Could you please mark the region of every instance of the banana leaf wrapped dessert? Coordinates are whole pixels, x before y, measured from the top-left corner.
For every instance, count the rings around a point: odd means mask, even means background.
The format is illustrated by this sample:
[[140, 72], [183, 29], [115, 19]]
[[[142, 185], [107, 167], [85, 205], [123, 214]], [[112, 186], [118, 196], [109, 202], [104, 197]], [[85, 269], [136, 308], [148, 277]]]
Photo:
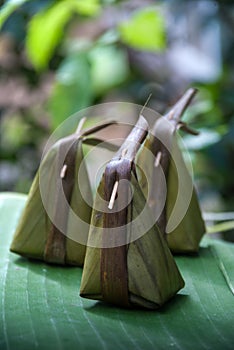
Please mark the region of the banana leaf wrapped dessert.
[[177, 293], [184, 286], [184, 282], [179, 271], [165, 239], [158, 228], [154, 223], [143, 193], [139, 185], [134, 162], [138, 149], [147, 136], [148, 124], [142, 115], [129, 135], [112, 160], [107, 164], [95, 198], [91, 221], [80, 291], [82, 297], [109, 302], [124, 307], [132, 307], [137, 306], [152, 309], [158, 308]]
[[[145, 147], [139, 155], [138, 160], [139, 167], [144, 173], [141, 177], [140, 183], [143, 191], [148, 200], [149, 205], [155, 218], [161, 230], [165, 235], [172, 253], [194, 253], [198, 251], [199, 247], [199, 243], [205, 231], [205, 227], [197, 197], [196, 191], [193, 184], [192, 178], [187, 168], [177, 142], [176, 131], [180, 128], [189, 133], [196, 135], [197, 133], [180, 120], [196, 91], [195, 89], [189, 89], [174, 106], [167, 115], [158, 119], [155, 124], [151, 133], [148, 137], [145, 143]], [[165, 197], [166, 192], [165, 205], [162, 211], [161, 209], [162, 199]], [[150, 157], [148, 151], [152, 152], [155, 157]], [[163, 186], [166, 181], [166, 188]]]
[[10, 248], [12, 252], [31, 258], [39, 259], [49, 263], [62, 264], [68, 264], [82, 266], [85, 254], [88, 231], [92, 208], [92, 194], [87, 171], [84, 159], [82, 145], [83, 143], [98, 144], [101, 140], [94, 138], [90, 135], [114, 123], [115, 122], [105, 122], [86, 130], [81, 130], [83, 121], [81, 121], [75, 133], [56, 142], [48, 152], [44, 158], [36, 175], [30, 190], [27, 202], [14, 236]]

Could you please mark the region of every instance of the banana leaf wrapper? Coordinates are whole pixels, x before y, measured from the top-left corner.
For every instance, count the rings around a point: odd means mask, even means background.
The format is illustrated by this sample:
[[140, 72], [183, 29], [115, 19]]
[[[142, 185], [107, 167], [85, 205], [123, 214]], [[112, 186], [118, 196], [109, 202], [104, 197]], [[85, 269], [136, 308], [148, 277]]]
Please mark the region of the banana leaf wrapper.
[[[151, 133], [148, 137], [145, 143], [145, 147], [139, 155], [138, 161], [141, 171], [140, 184], [155, 218], [156, 218], [161, 231], [164, 233], [170, 248], [173, 253], [198, 253], [200, 241], [205, 232], [205, 225], [202, 216], [197, 196], [190, 173], [189, 173], [176, 139], [176, 129], [181, 128], [190, 133], [196, 135], [196, 133], [180, 120], [182, 115], [196, 92], [196, 89], [189, 89], [166, 116], [157, 120]], [[164, 198], [166, 190], [167, 191], [164, 209], [161, 210], [161, 202]], [[155, 165], [156, 159], [160, 152], [160, 167]], [[149, 154], [146, 150], [152, 152], [154, 157], [149, 156]], [[166, 188], [164, 186], [166, 177]]]
[[[112, 122], [106, 122], [89, 129], [73, 134], [58, 141], [54, 145], [45, 156], [35, 177], [29, 193], [27, 202], [23, 213], [21, 217], [10, 247], [11, 251], [26, 257], [43, 260], [46, 262], [64, 265], [71, 265], [82, 266], [84, 261], [88, 233], [92, 210], [92, 194], [88, 174], [84, 160], [82, 145], [83, 143], [92, 144], [99, 144], [101, 140], [88, 137], [91, 134], [103, 128], [112, 124]], [[66, 170], [61, 179], [61, 171], [66, 164]]]
[[[117, 154], [107, 166], [97, 192], [93, 210], [81, 284], [80, 295], [86, 298], [103, 301], [123, 307], [141, 307], [151, 309], [156, 309], [164, 304], [167, 300], [171, 298], [184, 286], [184, 282], [166, 242], [159, 229], [153, 222], [151, 213], [137, 179], [134, 163], [134, 158], [139, 146], [146, 135], [147, 125], [146, 121], [141, 117], [137, 124]], [[113, 209], [108, 209], [107, 204], [111, 197], [112, 188], [116, 182], [116, 178], [119, 182], [117, 193]], [[136, 139], [138, 146], [132, 146], [128, 141]], [[132, 191], [127, 184], [123, 179], [131, 182]], [[140, 126], [141, 130], [140, 135], [135, 133]], [[128, 152], [123, 156], [125, 148]], [[99, 199], [104, 197], [105, 201]]]

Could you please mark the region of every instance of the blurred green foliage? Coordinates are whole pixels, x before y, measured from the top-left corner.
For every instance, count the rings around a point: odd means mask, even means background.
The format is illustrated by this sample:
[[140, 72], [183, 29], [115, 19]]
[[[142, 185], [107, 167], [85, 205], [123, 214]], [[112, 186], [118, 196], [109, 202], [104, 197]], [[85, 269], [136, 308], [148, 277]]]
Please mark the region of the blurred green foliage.
[[98, 0], [88, 0], [84, 1], [80, 0], [61, 0], [63, 1], [56, 2], [48, 8], [38, 13], [30, 20], [26, 40], [26, 50], [29, 58], [36, 69], [42, 69], [46, 67], [54, 53], [56, 47], [63, 37], [65, 26], [73, 14], [90, 15], [96, 14], [99, 8]]
[[124, 43], [129, 45], [138, 49], [147, 50], [160, 51], [166, 47], [165, 32], [165, 25], [163, 17], [158, 13], [153, 10], [147, 8], [138, 12], [132, 16], [132, 18], [124, 23], [121, 23], [119, 27], [121, 36]]
[[0, 92], [4, 96], [0, 99], [1, 115], [1, 146], [0, 151], [2, 163], [1, 178], [1, 190], [18, 190], [27, 191], [39, 162], [44, 143], [51, 132], [66, 118], [75, 112], [96, 103], [123, 100], [144, 104], [149, 94], [153, 94], [148, 106], [163, 114], [189, 86], [197, 86], [200, 94], [187, 112], [184, 119], [200, 131], [200, 136], [196, 137], [184, 135], [184, 141], [190, 152], [193, 163], [196, 182], [204, 210], [233, 210], [234, 176], [234, 64], [233, 60], [234, 48], [233, 22], [234, 18], [234, 5], [226, 2], [209, 0], [189, 1], [156, 1], [152, 0], [110, 1], [87, 0], [35, 1], [12, 0], [3, 2], [0, 14]]
[[12, 0], [5, 2], [5, 3], [2, 7], [0, 15], [0, 26], [1, 28], [4, 23], [15, 10], [19, 8], [19, 6], [20, 6], [27, 2], [29, 0]]
[[66, 117], [87, 106], [92, 103], [92, 90], [90, 82], [91, 80], [90, 71], [90, 67], [86, 53], [74, 53], [74, 54], [67, 56], [62, 62], [56, 72], [55, 81], [52, 94], [49, 101], [49, 111], [51, 112], [52, 126], [55, 127], [59, 125]]

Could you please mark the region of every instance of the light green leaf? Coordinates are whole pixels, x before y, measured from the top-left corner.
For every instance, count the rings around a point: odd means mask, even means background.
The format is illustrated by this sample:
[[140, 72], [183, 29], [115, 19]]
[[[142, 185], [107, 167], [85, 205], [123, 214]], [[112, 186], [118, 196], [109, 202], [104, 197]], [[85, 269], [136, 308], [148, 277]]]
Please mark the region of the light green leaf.
[[127, 22], [123, 22], [119, 27], [121, 38], [123, 42], [133, 47], [141, 50], [158, 51], [162, 51], [166, 46], [166, 36], [165, 25], [164, 20], [161, 14], [155, 10], [151, 9], [144, 9], [134, 14]]
[[0, 312], [0, 348], [9, 350], [40, 349], [81, 349], [88, 350], [92, 349], [109, 350], [121, 349], [138, 350], [142, 349], [147, 350], [161, 349], [200, 350], [206, 349], [219, 350], [232, 350], [234, 340], [233, 329], [234, 310], [233, 306], [234, 298], [232, 293], [234, 270], [234, 244], [211, 240], [204, 241], [198, 256], [191, 257], [177, 256], [176, 260], [187, 286], [160, 311], [126, 310], [90, 300], [86, 300], [79, 297], [79, 288], [82, 271], [80, 268], [66, 268], [56, 267], [28, 260], [9, 252], [9, 247], [13, 234], [26, 200], [26, 196], [14, 194], [0, 194], [0, 201]]
[[92, 101], [92, 93], [90, 81], [90, 68], [88, 60], [85, 53], [84, 53], [70, 55], [64, 60], [57, 73], [57, 77], [55, 85], [49, 103], [49, 110], [52, 115], [52, 125], [54, 129], [56, 127], [68, 117], [72, 114], [88, 106]]
[[28, 33], [26, 41], [26, 47], [28, 56], [31, 61], [36, 68], [41, 69], [46, 67], [56, 47], [63, 35], [63, 29], [65, 25], [70, 17], [72, 8], [63, 1], [62, 2], [55, 3], [55, 5], [46, 10], [35, 15], [32, 19], [29, 24]]
[[26, 46], [28, 57], [37, 69], [42, 69], [46, 67], [56, 48], [63, 36], [65, 26], [71, 17], [73, 13], [78, 13], [84, 15], [92, 15], [96, 13], [99, 8], [97, 0], [90, 0], [86, 1], [76, 0], [63, 0], [56, 3], [48, 9], [35, 15], [32, 19], [29, 24], [28, 34], [26, 40]]
[[0, 30], [1, 28], [5, 22], [14, 11], [22, 5], [28, 1], [29, 0], [7, 0], [4, 5], [1, 7], [0, 12]]
[[128, 63], [126, 55], [124, 51], [114, 46], [98, 46], [91, 51], [89, 57], [91, 65], [91, 81], [94, 89], [97, 95], [98, 95], [119, 84], [124, 82], [127, 77], [129, 72], [128, 67]]
[[[77, 11], [79, 13], [83, 15], [93, 15], [97, 14], [100, 9], [100, 1], [98, 0], [69, 0]], [[66, 2], [68, 2], [67, 0]]]

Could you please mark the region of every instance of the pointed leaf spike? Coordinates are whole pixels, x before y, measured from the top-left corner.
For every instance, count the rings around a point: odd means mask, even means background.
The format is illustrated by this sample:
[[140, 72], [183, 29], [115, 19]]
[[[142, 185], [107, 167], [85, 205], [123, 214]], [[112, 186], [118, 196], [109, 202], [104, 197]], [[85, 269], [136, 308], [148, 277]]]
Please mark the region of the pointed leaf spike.
[[183, 114], [189, 105], [193, 98], [197, 92], [197, 89], [193, 88], [189, 88], [180, 99], [173, 107], [165, 117], [169, 120], [173, 120], [175, 123], [176, 124], [179, 122]]

